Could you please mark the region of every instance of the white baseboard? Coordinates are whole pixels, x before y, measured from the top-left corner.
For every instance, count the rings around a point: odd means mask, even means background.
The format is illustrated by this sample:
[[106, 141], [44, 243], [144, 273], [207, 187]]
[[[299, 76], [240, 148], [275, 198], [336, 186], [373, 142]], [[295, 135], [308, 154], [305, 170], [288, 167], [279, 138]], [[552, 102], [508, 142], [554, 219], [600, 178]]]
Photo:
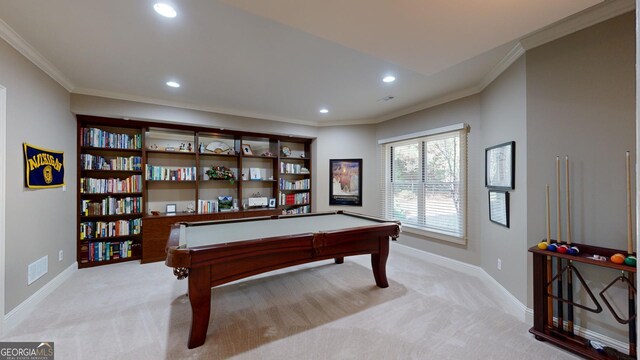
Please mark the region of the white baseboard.
[[[533, 310], [522, 303], [501, 284], [487, 273], [483, 268], [422, 250], [398, 243], [392, 244], [397, 247], [404, 247], [403, 251], [412, 251], [419, 252], [423, 255], [425, 259], [437, 265], [475, 277], [481, 280], [488, 286], [494, 289], [502, 303], [501, 307], [508, 313], [533, 327]], [[606, 346], [611, 347], [623, 353], [628, 354], [628, 344], [585, 328], [576, 325], [574, 328], [576, 334], [586, 339], [597, 341]]]
[[5, 315], [3, 321], [4, 323], [2, 327], [3, 333], [14, 328], [18, 325], [31, 313], [36, 310], [38, 304], [74, 274], [78, 269], [77, 261], [63, 271], [37, 291], [27, 299]]

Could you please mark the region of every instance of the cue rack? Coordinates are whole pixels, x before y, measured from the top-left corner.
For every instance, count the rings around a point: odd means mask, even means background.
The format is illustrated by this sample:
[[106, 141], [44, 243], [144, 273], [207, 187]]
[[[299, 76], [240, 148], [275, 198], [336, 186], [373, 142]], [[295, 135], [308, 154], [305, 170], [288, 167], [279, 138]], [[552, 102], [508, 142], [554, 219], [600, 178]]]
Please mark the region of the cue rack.
[[[581, 252], [577, 255], [540, 250], [537, 246], [530, 247], [529, 252], [533, 253], [533, 316], [534, 326], [529, 330], [539, 341], [548, 341], [560, 347], [590, 359], [613, 359], [617, 358], [598, 352], [589, 344], [589, 340], [576, 334], [571, 323], [560, 321], [561, 310], [565, 303], [571, 310], [571, 322], [573, 318], [573, 307], [577, 307], [593, 313], [601, 313], [603, 308], [577, 269], [572, 263], [582, 263], [621, 271], [621, 275], [617, 277], [599, 293], [600, 298], [616, 320], [620, 323], [628, 325], [629, 333], [629, 356], [636, 359], [636, 290], [634, 286], [636, 267], [593, 259], [594, 254], [608, 258], [617, 253], [623, 253], [622, 250], [572, 243], [579, 248]], [[552, 283], [560, 283], [562, 278], [569, 273], [573, 274], [580, 283], [588, 296], [595, 306], [589, 307], [557, 295], [568, 292], [568, 289], [560, 289], [553, 293]], [[621, 282], [627, 286], [629, 295], [628, 312], [626, 317], [616, 312], [606, 297], [606, 291], [617, 282]], [[550, 263], [560, 264], [560, 271], [554, 275], [547, 272]], [[548, 321], [553, 318], [554, 308], [558, 317], [557, 321]], [[567, 266], [562, 265], [566, 260]], [[557, 243], [554, 239], [550, 243]]]

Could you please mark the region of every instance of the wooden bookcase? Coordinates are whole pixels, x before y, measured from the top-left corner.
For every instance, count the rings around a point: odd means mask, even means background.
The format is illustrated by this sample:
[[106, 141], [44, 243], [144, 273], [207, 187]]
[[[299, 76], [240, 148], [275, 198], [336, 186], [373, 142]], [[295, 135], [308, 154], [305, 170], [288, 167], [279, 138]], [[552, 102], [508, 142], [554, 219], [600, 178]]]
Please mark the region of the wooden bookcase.
[[[132, 121], [83, 115], [78, 115], [78, 246], [77, 255], [79, 268], [132, 260], [147, 262], [165, 260], [165, 247], [171, 225], [176, 222], [215, 220], [294, 213], [311, 212], [312, 205], [311, 170], [311, 147], [312, 139], [143, 121]], [[109, 183], [124, 182], [132, 177], [135, 181], [136, 191], [88, 193], [86, 185], [90, 178]], [[87, 133], [111, 134], [115, 138], [136, 138], [135, 147], [92, 146], [84, 141]], [[127, 223], [136, 223], [127, 236], [107, 233], [103, 236], [87, 235], [85, 229], [111, 222]], [[135, 160], [136, 168], [87, 169], [88, 161], [97, 161], [128, 164]], [[207, 173], [208, 168], [221, 166], [231, 170], [234, 179], [210, 179]], [[214, 211], [211, 206], [222, 196], [232, 197], [234, 210]], [[250, 207], [249, 198], [269, 198], [272, 206]], [[126, 257], [111, 255], [106, 259], [106, 249], [120, 249], [125, 241]], [[119, 205], [117, 214], [104, 213], [102, 202]], [[167, 213], [168, 206], [175, 209], [175, 213]], [[101, 261], [96, 255], [101, 249], [103, 256]], [[94, 214], [97, 208], [102, 213]], [[132, 208], [130, 202], [136, 202]]]
[[77, 260], [80, 268], [85, 267], [141, 259], [141, 242], [143, 207], [144, 209], [142, 171], [143, 164], [142, 135], [139, 128], [122, 126], [118, 124], [109, 125], [105, 124], [86, 126], [82, 122], [78, 122], [78, 208], [78, 239]]

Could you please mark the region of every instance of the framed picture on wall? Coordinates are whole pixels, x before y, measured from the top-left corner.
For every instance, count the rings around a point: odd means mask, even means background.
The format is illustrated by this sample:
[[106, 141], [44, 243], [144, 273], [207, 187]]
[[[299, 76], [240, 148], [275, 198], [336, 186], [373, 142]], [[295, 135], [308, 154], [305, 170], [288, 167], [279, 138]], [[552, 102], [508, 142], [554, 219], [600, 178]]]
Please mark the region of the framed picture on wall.
[[330, 159], [329, 197], [329, 205], [341, 205], [362, 206], [362, 159]]
[[506, 190], [515, 188], [515, 141], [505, 143], [490, 147], [485, 150], [485, 186], [494, 189], [502, 189]]
[[489, 190], [489, 217], [490, 221], [508, 228], [510, 227], [509, 220], [509, 194], [507, 191], [493, 190]]

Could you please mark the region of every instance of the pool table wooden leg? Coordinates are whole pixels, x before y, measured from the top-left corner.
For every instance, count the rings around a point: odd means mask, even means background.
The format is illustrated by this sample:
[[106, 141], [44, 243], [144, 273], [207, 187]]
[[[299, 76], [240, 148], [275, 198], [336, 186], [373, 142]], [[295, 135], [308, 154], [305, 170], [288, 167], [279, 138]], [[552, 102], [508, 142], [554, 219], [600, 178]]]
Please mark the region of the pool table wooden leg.
[[387, 237], [380, 237], [379, 240], [379, 253], [373, 253], [371, 256], [371, 260], [373, 272], [377, 287], [384, 288], [389, 287], [386, 275], [386, 264], [389, 252], [389, 241]]
[[195, 348], [204, 344], [206, 337], [210, 315], [211, 303], [211, 288], [209, 266], [191, 269], [189, 276], [189, 296], [192, 312], [192, 320], [188, 344], [189, 349]]
[[334, 259], [336, 265], [337, 264], [343, 264], [344, 262], [344, 257], [338, 257]]

